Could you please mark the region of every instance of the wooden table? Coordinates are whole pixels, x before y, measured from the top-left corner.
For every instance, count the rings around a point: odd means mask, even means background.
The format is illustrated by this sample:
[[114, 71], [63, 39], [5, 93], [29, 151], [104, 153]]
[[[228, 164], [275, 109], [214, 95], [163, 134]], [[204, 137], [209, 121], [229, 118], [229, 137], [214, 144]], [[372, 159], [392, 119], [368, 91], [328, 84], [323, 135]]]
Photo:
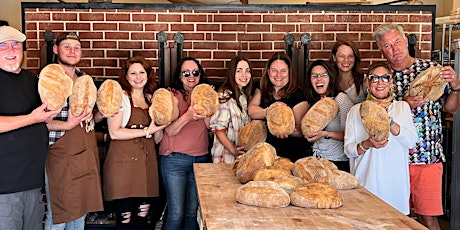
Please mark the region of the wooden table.
[[202, 163], [193, 165], [197, 186], [202, 220], [204, 229], [210, 230], [239, 229], [287, 229], [291, 230], [302, 229], [413, 229], [427, 229], [411, 218], [404, 215], [362, 187], [350, 190], [339, 190], [344, 200], [343, 206], [337, 209], [313, 209], [296, 207], [291, 205], [284, 208], [266, 208], [244, 205], [236, 202], [234, 195], [237, 188], [241, 185], [233, 173], [230, 165], [222, 164]]

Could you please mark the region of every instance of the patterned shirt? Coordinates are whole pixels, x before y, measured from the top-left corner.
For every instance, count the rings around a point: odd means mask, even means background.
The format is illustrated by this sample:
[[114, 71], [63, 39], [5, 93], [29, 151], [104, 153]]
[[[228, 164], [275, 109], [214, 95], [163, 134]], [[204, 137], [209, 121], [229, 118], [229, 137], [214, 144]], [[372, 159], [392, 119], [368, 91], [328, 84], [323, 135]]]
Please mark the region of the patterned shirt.
[[[438, 101], [429, 101], [425, 104], [412, 110], [413, 120], [418, 133], [418, 140], [415, 148], [409, 150], [409, 163], [414, 164], [432, 164], [440, 162], [445, 162], [445, 157], [442, 146], [442, 122], [441, 118], [442, 102], [447, 98], [448, 94], [449, 86], [446, 86], [444, 93]], [[434, 62], [417, 59], [412, 65], [403, 71], [395, 71], [395, 100], [402, 100], [412, 81], [423, 71], [431, 66], [437, 66], [438, 64]]]

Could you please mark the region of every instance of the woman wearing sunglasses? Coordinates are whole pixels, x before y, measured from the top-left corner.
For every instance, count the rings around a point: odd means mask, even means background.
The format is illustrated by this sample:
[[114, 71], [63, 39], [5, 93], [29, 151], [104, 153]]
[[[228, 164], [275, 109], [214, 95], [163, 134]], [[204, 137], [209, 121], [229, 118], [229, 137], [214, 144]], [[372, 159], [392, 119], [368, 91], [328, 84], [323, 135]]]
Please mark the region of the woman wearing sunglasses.
[[353, 105], [353, 103], [347, 95], [339, 90], [337, 86], [337, 82], [338, 80], [334, 68], [329, 64], [322, 60], [316, 60], [310, 66], [308, 72], [309, 79], [306, 80], [306, 87], [305, 87], [310, 104], [312, 105], [325, 97], [333, 97], [339, 107], [339, 111], [337, 115], [325, 128], [326, 129], [311, 134], [305, 137], [309, 142], [313, 142], [313, 155], [319, 157], [324, 158], [332, 162], [341, 170], [348, 172], [350, 171], [350, 166], [348, 157], [344, 153], [343, 140], [347, 113]]
[[288, 136], [274, 136], [268, 131], [266, 142], [271, 144], [276, 150], [278, 156], [289, 158], [293, 162], [301, 158], [306, 157], [311, 155], [311, 145], [301, 134], [300, 129], [301, 119], [309, 108], [309, 104], [303, 91], [298, 87], [296, 79], [292, 71], [291, 60], [287, 54], [283, 53], [275, 53], [267, 63], [260, 81], [260, 89], [256, 90], [254, 95], [249, 104], [248, 111], [251, 119], [266, 119], [266, 109], [272, 104], [276, 102], [280, 102], [284, 103], [292, 109], [295, 117], [295, 132]]
[[206, 161], [208, 150], [208, 135], [209, 119], [200, 111], [194, 110], [191, 101], [191, 93], [195, 86], [202, 83], [208, 83], [203, 69], [199, 62], [194, 58], [190, 57], [186, 57], [179, 62], [172, 79], [171, 91], [178, 100], [179, 117], [168, 125], [164, 130], [163, 137], [160, 144], [159, 156], [160, 172], [165, 189], [168, 206], [168, 213], [166, 221], [166, 229], [170, 230], [181, 229], [197, 229], [197, 217], [198, 199], [195, 179], [193, 169], [193, 163], [202, 163]]
[[418, 136], [412, 120], [410, 106], [404, 101], [397, 101], [393, 99], [393, 95], [392, 87], [393, 81], [392, 72], [387, 63], [379, 62], [370, 66], [367, 81], [369, 92], [366, 99], [374, 102], [381, 106], [387, 111], [390, 118], [390, 130], [389, 139], [378, 141], [367, 133], [364, 127], [360, 114], [360, 103], [351, 108], [347, 118], [344, 142], [345, 144], [345, 152], [350, 159], [351, 172], [358, 180], [360, 184], [405, 215], [409, 215], [409, 197], [410, 191], [408, 157], [409, 149], [415, 146]]
[[214, 163], [222, 162], [229, 163], [233, 163], [238, 155], [244, 154], [244, 148], [236, 145], [239, 133], [244, 126], [251, 121], [247, 113], [247, 103], [251, 98], [255, 89], [253, 85], [251, 64], [248, 59], [242, 56], [236, 56], [231, 61], [228, 67], [226, 80], [218, 90], [220, 103], [216, 111], [210, 120], [210, 127], [214, 135], [214, 140], [211, 152]]

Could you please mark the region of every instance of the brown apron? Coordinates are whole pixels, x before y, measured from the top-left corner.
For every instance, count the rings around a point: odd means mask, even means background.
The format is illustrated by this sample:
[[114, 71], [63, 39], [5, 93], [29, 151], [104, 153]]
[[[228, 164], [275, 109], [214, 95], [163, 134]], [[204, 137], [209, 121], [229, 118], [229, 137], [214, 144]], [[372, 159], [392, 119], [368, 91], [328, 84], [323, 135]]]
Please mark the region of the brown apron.
[[53, 224], [63, 223], [77, 219], [89, 212], [102, 211], [103, 209], [99, 168], [100, 168], [99, 157], [94, 128], [94, 122], [92, 125], [82, 122], [83, 126], [79, 125], [68, 131], [50, 147], [48, 151], [46, 165], [53, 219]]
[[[154, 138], [140, 137], [128, 140], [112, 140], [108, 152], [107, 157], [104, 163], [104, 197], [111, 199], [120, 199], [130, 197], [154, 197], [159, 196], [159, 185], [157, 159], [155, 148]], [[125, 128], [138, 128], [148, 126], [151, 120], [148, 114], [148, 109], [134, 107], [131, 100], [131, 116]]]

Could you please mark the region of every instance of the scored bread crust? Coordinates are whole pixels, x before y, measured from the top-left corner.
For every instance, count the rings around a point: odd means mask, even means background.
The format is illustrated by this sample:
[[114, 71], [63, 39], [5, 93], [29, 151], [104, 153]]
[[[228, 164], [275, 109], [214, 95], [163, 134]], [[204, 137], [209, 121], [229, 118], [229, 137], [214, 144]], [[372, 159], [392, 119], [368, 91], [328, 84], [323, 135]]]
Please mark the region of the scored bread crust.
[[267, 126], [271, 134], [275, 136], [285, 135], [289, 135], [293, 133], [295, 129], [295, 121], [294, 114], [291, 108], [285, 104], [280, 102], [275, 102], [268, 107], [266, 113]]
[[193, 109], [199, 111], [203, 111], [203, 115], [207, 116], [205, 117], [210, 117], [214, 114], [217, 109], [219, 102], [218, 98], [218, 94], [210, 85], [206, 84], [201, 84], [196, 86], [195, 86], [191, 94], [191, 100], [193, 104]]
[[105, 117], [110, 117], [116, 114], [122, 106], [122, 97], [123, 91], [119, 83], [115, 80], [107, 79], [101, 85], [97, 93], [97, 99], [96, 103], [101, 114]]
[[442, 67], [440, 66], [432, 66], [420, 73], [411, 83], [409, 91], [409, 96], [415, 96], [422, 95], [424, 99], [431, 101], [436, 101], [444, 94], [444, 90], [447, 84], [440, 75]]
[[275, 161], [273, 162], [273, 166], [276, 166], [287, 169], [292, 172], [292, 167], [293, 169], [294, 164], [289, 158], [283, 157], [276, 157]]
[[276, 183], [289, 194], [296, 188], [301, 185], [305, 183], [301, 178], [291, 175], [279, 175], [269, 179], [269, 181], [272, 181]]
[[247, 151], [253, 146], [258, 143], [267, 141], [266, 140], [267, 134], [267, 128], [264, 121], [260, 120], [252, 120], [252, 121], [243, 127], [238, 136], [238, 146], [240, 146], [244, 147], [244, 150]]
[[324, 129], [333, 119], [337, 114], [339, 110], [338, 106], [334, 99], [330, 97], [325, 97], [320, 100], [313, 105], [306, 113], [303, 117], [301, 123], [301, 129], [303, 136], [307, 137], [312, 133], [317, 132]]
[[72, 93], [73, 81], [71, 77], [66, 74], [64, 69], [58, 64], [49, 64], [42, 69], [39, 75], [38, 90], [42, 102], [47, 102], [47, 110], [58, 110], [63, 108], [65, 104], [67, 99]]
[[335, 208], [340, 208], [343, 204], [343, 200], [340, 194], [337, 189], [330, 185], [321, 183], [309, 183], [298, 186], [290, 195], [292, 205], [300, 207], [313, 208], [324, 209]]
[[237, 163], [236, 176], [241, 183], [246, 183], [253, 180], [254, 174], [257, 170], [263, 167], [272, 165], [274, 160], [276, 156], [276, 151], [274, 147], [268, 143], [264, 142], [261, 142], [252, 147], [251, 149], [241, 156]]
[[308, 182], [312, 182], [329, 183], [331, 175], [331, 171], [330, 167], [326, 166], [314, 156], [302, 158], [295, 162], [292, 171], [293, 175], [301, 178]]
[[255, 206], [259, 207], [276, 208], [287, 207], [290, 203], [290, 198], [288, 194], [280, 187], [274, 182], [270, 181], [252, 181], [244, 185], [243, 185], [236, 189], [235, 196], [236, 201], [242, 204]]
[[86, 110], [88, 112], [92, 110], [96, 102], [97, 96], [97, 89], [91, 76], [87, 75], [82, 76], [77, 78], [73, 85], [72, 93], [70, 96], [69, 101], [71, 112], [73, 116], [79, 116]]
[[177, 97], [176, 99], [172, 92], [164, 88], [160, 88], [155, 91], [153, 95], [151, 100], [152, 104], [149, 108], [149, 113], [150, 117], [154, 120], [155, 124], [160, 126], [169, 124], [169, 123], [178, 118], [179, 114]]
[[365, 129], [370, 136], [375, 136], [376, 141], [380, 141], [388, 139], [390, 131], [390, 119], [388, 114], [384, 108], [375, 103], [371, 101], [363, 101], [360, 106], [360, 115]]
[[292, 175], [290, 170], [276, 166], [265, 166], [255, 171], [253, 179], [255, 181], [266, 181], [270, 180], [270, 179], [280, 175], [284, 175], [287, 176]]
[[349, 173], [341, 170], [332, 170], [332, 174], [330, 182], [331, 185], [340, 190], [349, 189], [353, 189], [357, 187], [358, 185], [358, 181], [356, 177]]

